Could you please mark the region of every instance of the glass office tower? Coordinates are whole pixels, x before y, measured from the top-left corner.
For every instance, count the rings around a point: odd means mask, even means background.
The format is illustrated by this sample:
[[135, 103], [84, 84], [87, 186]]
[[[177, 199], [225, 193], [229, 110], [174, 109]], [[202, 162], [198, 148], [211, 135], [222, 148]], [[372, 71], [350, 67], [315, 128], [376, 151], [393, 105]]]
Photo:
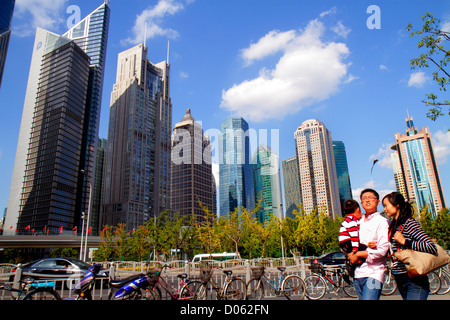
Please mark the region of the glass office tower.
[[298, 163], [297, 156], [294, 156], [282, 161], [283, 182], [284, 194], [285, 213], [287, 217], [294, 218], [294, 210], [298, 211], [300, 206], [302, 202], [301, 195], [301, 191], [299, 177]]
[[204, 222], [206, 214], [200, 206], [199, 202], [211, 212], [215, 213], [215, 183], [212, 172], [211, 155], [211, 147], [209, 137], [203, 135], [203, 130], [201, 124], [195, 121], [189, 108], [184, 117], [174, 127], [172, 138], [171, 191], [171, 211], [177, 213], [181, 216], [190, 218], [194, 214], [198, 222]]
[[281, 189], [281, 183], [279, 165], [279, 158], [277, 154], [273, 152], [271, 148], [265, 145], [260, 145], [254, 155], [252, 160], [254, 168], [253, 169], [255, 195], [256, 203], [261, 202], [261, 207], [257, 214], [259, 222], [266, 225], [270, 220], [272, 215], [281, 220], [283, 218]]
[[104, 204], [101, 225], [116, 225], [120, 223], [126, 224], [128, 230], [135, 229], [146, 222], [149, 218], [159, 216], [160, 212], [170, 208], [165, 198], [169, 197], [170, 183], [165, 175], [170, 175], [170, 154], [164, 153], [168, 148], [160, 146], [166, 142], [166, 134], [165, 127], [169, 125], [168, 120], [163, 114], [171, 111], [170, 99], [168, 95], [170, 68], [166, 61], [154, 64], [147, 60], [148, 48], [140, 44], [119, 54], [118, 58], [116, 79], [111, 96], [111, 103], [106, 158]]
[[[13, 233], [17, 229], [18, 233], [22, 233], [21, 227], [29, 225], [36, 230], [45, 228], [46, 233], [59, 232], [60, 227], [71, 230], [76, 226], [81, 232], [82, 212], [88, 212], [90, 186], [94, 184], [95, 161], [103, 81], [103, 73], [105, 60], [110, 9], [108, 0], [70, 30], [62, 36], [37, 27], [18, 141], [5, 222], [8, 226], [6, 234]], [[58, 168], [61, 173], [51, 172], [49, 165], [39, 171], [30, 165], [31, 157], [35, 155], [36, 144], [51, 143], [51, 147], [46, 147], [39, 151], [40, 157], [47, 158], [56, 147], [60, 151], [61, 159], [69, 162]], [[82, 51], [88, 62], [88, 80], [85, 84], [83, 74], [79, 68], [70, 69], [69, 65], [78, 64], [81, 56], [73, 54], [64, 57], [64, 64], [60, 68], [66, 68], [66, 73], [52, 67], [61, 61], [57, 58], [50, 64], [51, 70], [50, 74], [44, 74], [44, 67], [53, 56], [57, 57], [63, 47], [69, 43], [74, 52]], [[61, 128], [72, 133], [72, 139], [66, 140], [61, 135], [51, 132], [53, 140], [49, 140], [50, 134], [47, 129], [38, 132], [37, 127], [47, 111], [52, 120], [59, 119]], [[33, 209], [30, 202], [33, 195], [29, 190], [45, 187], [49, 188], [50, 192], [46, 201], [40, 201]], [[85, 99], [71, 99], [67, 92], [71, 90], [86, 91]], [[70, 150], [69, 158], [65, 157], [61, 145], [67, 143], [64, 148]], [[26, 208], [28, 217], [22, 222], [22, 211]], [[81, 135], [77, 130], [73, 131], [74, 126], [81, 128]], [[42, 213], [48, 214], [48, 220], [42, 216], [37, 216]], [[61, 202], [57, 207], [54, 203], [55, 199]], [[36, 172], [33, 178], [32, 169]], [[51, 92], [49, 88], [57, 88]]]
[[[407, 117], [406, 122], [407, 126], [406, 131], [406, 135], [399, 133], [395, 134], [396, 144], [391, 148], [396, 151], [398, 158], [397, 166], [400, 164], [403, 179], [396, 177], [399, 183], [396, 185], [401, 185], [401, 180], [406, 186], [406, 198], [415, 203], [419, 211], [425, 204], [434, 217], [441, 209], [445, 208], [445, 200], [437, 164], [435, 159], [431, 137], [430, 133], [427, 127], [417, 130], [414, 124], [412, 117]], [[397, 175], [399, 170], [397, 168]]]
[[333, 147], [336, 166], [336, 171], [339, 189], [339, 192], [341, 207], [347, 199], [352, 199], [352, 192], [347, 159], [345, 145], [342, 141], [333, 141]]
[[11, 32], [10, 28], [15, 4], [15, 0], [1, 0], [0, 19], [0, 88], [1, 86], [3, 73], [6, 61], [7, 51], [8, 49], [10, 36]]
[[248, 123], [242, 118], [229, 118], [222, 123], [221, 128], [221, 134], [219, 148], [220, 162], [219, 167], [220, 185], [219, 187], [220, 215], [223, 216], [233, 212], [237, 207], [240, 212], [242, 207], [249, 209], [253, 209], [255, 205], [253, 174], [253, 168], [251, 163], [249, 129]]

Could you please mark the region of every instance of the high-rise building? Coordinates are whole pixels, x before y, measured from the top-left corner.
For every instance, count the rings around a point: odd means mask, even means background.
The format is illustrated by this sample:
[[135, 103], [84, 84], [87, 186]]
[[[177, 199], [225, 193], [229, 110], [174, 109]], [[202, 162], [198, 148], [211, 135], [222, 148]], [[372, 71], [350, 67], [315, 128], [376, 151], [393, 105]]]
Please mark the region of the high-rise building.
[[339, 198], [339, 192], [333, 148], [333, 144], [331, 134], [324, 124], [315, 119], [304, 121], [294, 134], [296, 145], [297, 156], [299, 167], [299, 176], [303, 208], [307, 214], [312, 212], [316, 207], [319, 211], [325, 210], [328, 215], [334, 217], [341, 214], [341, 208]]
[[168, 95], [169, 64], [165, 61], [158, 64], [152, 64], [147, 58], [148, 48], [140, 44], [119, 54], [118, 59], [116, 79], [111, 96], [111, 103], [106, 158], [105, 186], [104, 195], [104, 207], [101, 225], [116, 225], [124, 222], [129, 230], [144, 224], [149, 218], [158, 216], [162, 210], [171, 208], [165, 200], [168, 195], [170, 186], [166, 176], [170, 174], [170, 153], [165, 155], [166, 132], [165, 128], [169, 123], [169, 116], [165, 113], [171, 113], [170, 99]]
[[15, 4], [15, 0], [1, 0], [0, 21], [0, 88], [1, 86], [3, 73], [6, 61], [7, 51], [8, 49], [10, 36], [11, 32], [10, 28]]
[[277, 154], [273, 152], [271, 148], [265, 145], [260, 145], [253, 156], [252, 162], [254, 166], [253, 172], [254, 180], [255, 198], [257, 203], [261, 200], [261, 207], [257, 214], [257, 220], [263, 224], [268, 223], [272, 215], [281, 220], [283, 216], [281, 190], [281, 183], [279, 165], [279, 158]]
[[352, 192], [347, 159], [345, 145], [342, 141], [333, 141], [333, 147], [336, 166], [336, 171], [339, 189], [340, 203], [342, 208], [343, 203], [348, 199], [352, 199]]
[[[21, 233], [21, 227], [29, 225], [37, 230], [44, 226], [49, 234], [62, 229], [72, 229], [82, 225], [82, 212], [89, 212], [89, 194], [95, 168], [95, 158], [103, 81], [103, 77], [110, 10], [107, 1], [62, 36], [37, 28], [21, 123], [9, 197], [6, 223], [10, 226], [5, 234], [14, 233], [15, 228]], [[84, 66], [87, 60], [88, 66], [86, 83]], [[34, 191], [46, 189], [45, 197], [43, 191]], [[52, 164], [48, 161], [53, 155]], [[27, 213], [22, 215], [24, 209]]]
[[242, 118], [229, 118], [221, 124], [221, 133], [219, 147], [219, 176], [220, 183], [219, 187], [220, 215], [223, 216], [233, 212], [237, 207], [240, 212], [242, 207], [249, 209], [253, 209], [255, 205], [253, 174], [253, 168], [251, 163], [249, 129], [248, 123]]
[[103, 207], [102, 208], [104, 193], [104, 167], [107, 144], [107, 139], [98, 138], [97, 148], [96, 163], [93, 188], [92, 211], [90, 220], [91, 220], [92, 231], [91, 231], [93, 235], [98, 235], [99, 230], [100, 226], [100, 220], [101, 214]]
[[[404, 183], [406, 186], [406, 198], [415, 203], [419, 211], [426, 204], [434, 217], [441, 209], [445, 208], [445, 200], [438, 168], [434, 154], [432, 142], [430, 133], [427, 126], [418, 131], [413, 122], [413, 117], [406, 118], [406, 134], [395, 133], [396, 144], [391, 148], [397, 152]], [[401, 182], [400, 178], [395, 181]], [[401, 189], [397, 191], [401, 192]]]
[[284, 191], [284, 195], [285, 213], [287, 217], [294, 218], [294, 210], [298, 211], [302, 203], [299, 175], [297, 155], [282, 161], [283, 185]]
[[215, 208], [214, 202], [216, 201], [215, 184], [212, 171], [211, 154], [211, 149], [209, 137], [203, 135], [202, 127], [192, 116], [189, 108], [182, 120], [175, 125], [172, 137], [172, 149], [171, 188], [171, 210], [183, 217], [190, 217], [195, 214], [198, 222], [204, 221], [205, 214], [199, 203], [206, 207], [213, 213]]

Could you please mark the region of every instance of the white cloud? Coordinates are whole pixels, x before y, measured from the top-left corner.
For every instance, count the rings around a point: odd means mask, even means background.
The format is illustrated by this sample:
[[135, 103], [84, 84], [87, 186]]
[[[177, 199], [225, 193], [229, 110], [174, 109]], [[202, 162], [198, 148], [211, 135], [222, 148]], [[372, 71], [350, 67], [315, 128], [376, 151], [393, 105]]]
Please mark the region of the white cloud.
[[330, 10], [323, 12], [320, 14], [320, 18], [322, 18], [328, 15], [331, 15], [336, 14], [337, 10], [337, 8], [336, 7], [332, 7]]
[[17, 17], [18, 21], [17, 25], [12, 29], [16, 36], [24, 37], [36, 34], [35, 33], [35, 29], [39, 27], [53, 31], [58, 28], [59, 25], [64, 24], [65, 20], [64, 18], [65, 10], [64, 10], [68, 0], [16, 0], [15, 7], [15, 18]]
[[427, 82], [429, 78], [425, 75], [425, 72], [415, 72], [411, 74], [409, 79], [408, 82], [408, 86], [410, 87], [423, 88], [425, 83]]
[[379, 149], [377, 154], [372, 155], [370, 158], [372, 160], [378, 159], [378, 161], [377, 165], [387, 169], [393, 169], [393, 163], [392, 165], [391, 155], [394, 151], [390, 147], [394, 144], [392, 143], [385, 143], [387, 144], [382, 144], [382, 145]]
[[436, 158], [438, 165], [442, 165], [446, 163], [450, 155], [450, 131], [437, 131], [433, 136], [433, 146], [434, 154]]
[[271, 55], [282, 50], [295, 38], [295, 30], [291, 30], [286, 32], [271, 31], [256, 43], [249, 46], [251, 47], [242, 50], [242, 56], [247, 64], [245, 65], [250, 65], [254, 60], [258, 60], [262, 59], [267, 56]]
[[351, 29], [344, 26], [341, 21], [339, 21], [336, 26], [335, 26], [331, 28], [333, 32], [334, 32], [338, 35], [344, 38], [347, 38], [348, 35], [351, 31]]
[[290, 114], [294, 114], [303, 108], [317, 102], [321, 102], [340, 89], [339, 86], [347, 80], [351, 80], [355, 78], [348, 78], [347, 73], [349, 65], [343, 62], [350, 52], [345, 43], [323, 42], [322, 38], [325, 30], [323, 23], [316, 19], [310, 22], [304, 30], [292, 30], [284, 32], [272, 31], [246, 49], [242, 50], [242, 54], [247, 64], [282, 51], [282, 55], [274, 69], [262, 68], [258, 77], [244, 81], [222, 92], [222, 100], [221, 107], [252, 121], [263, 121], [271, 119], [281, 119]]
[[[122, 40], [122, 44], [137, 44], [143, 42], [144, 38], [149, 39], [159, 36], [166, 36], [171, 39], [179, 37], [179, 33], [175, 30], [163, 27], [163, 18], [174, 15], [185, 8], [181, 1], [171, 0], [160, 0], [157, 4], [149, 7], [137, 16], [132, 31], [133, 36], [126, 39]], [[187, 4], [191, 3], [193, 1], [187, 1]], [[147, 30], [145, 30], [146, 22], [147, 24]]]
[[389, 70], [388, 67], [382, 64], [379, 66], [379, 69], [385, 71]]
[[179, 76], [180, 74], [180, 78], [185, 79], [189, 78], [189, 74], [186, 72], [180, 71]]

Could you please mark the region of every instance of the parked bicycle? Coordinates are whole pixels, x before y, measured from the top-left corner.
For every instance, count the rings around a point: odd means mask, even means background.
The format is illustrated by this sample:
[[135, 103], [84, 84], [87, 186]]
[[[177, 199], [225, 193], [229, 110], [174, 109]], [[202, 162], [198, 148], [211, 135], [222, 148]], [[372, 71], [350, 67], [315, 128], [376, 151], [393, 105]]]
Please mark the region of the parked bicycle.
[[[201, 281], [196, 279], [186, 280], [188, 275], [184, 273], [176, 276], [180, 279], [177, 287], [171, 286], [165, 278], [160, 276], [158, 277], [158, 281], [152, 286], [149, 289], [149, 293], [156, 299], [161, 299], [162, 298], [160, 287], [164, 289], [168, 293], [172, 300], [193, 300], [197, 299], [197, 293], [202, 283]], [[165, 268], [169, 268], [169, 265], [164, 265], [161, 270], [161, 274]]]
[[354, 287], [352, 278], [347, 274], [345, 266], [326, 269], [316, 260], [311, 261], [311, 270], [312, 274], [305, 279], [306, 289], [306, 297], [312, 300], [319, 300], [328, 292], [338, 294], [341, 288], [346, 295], [353, 298], [357, 297], [356, 291]]
[[221, 286], [215, 281], [212, 277], [214, 270], [213, 268], [206, 264], [200, 267], [200, 271], [201, 283], [197, 291], [197, 300], [207, 300], [208, 296], [208, 291], [214, 291], [217, 300], [245, 300], [247, 293], [247, 287], [245, 281], [235, 276], [232, 276], [233, 272], [230, 270], [221, 270], [225, 275], [224, 281]]
[[52, 282], [46, 282], [38, 283], [33, 280], [26, 281], [20, 281], [19, 283], [20, 285], [18, 289], [12, 287], [8, 285], [0, 285], [0, 290], [8, 291], [10, 294], [12, 300], [61, 300], [60, 296], [54, 288], [56, 283]]
[[439, 269], [437, 272], [441, 282], [441, 284], [440, 288], [437, 293], [438, 294], [442, 295], [443, 294], [448, 294], [446, 293], [450, 292], [450, 274], [448, 270], [448, 265]]
[[293, 274], [286, 276], [284, 273], [286, 269], [285, 267], [276, 267], [280, 272], [279, 276], [277, 280], [273, 280], [265, 275], [265, 267], [263, 266], [252, 267], [252, 277], [247, 284], [247, 298], [250, 300], [261, 300], [264, 296], [264, 292], [265, 292], [263, 280], [268, 284], [277, 296], [284, 295], [287, 299], [291, 300], [291, 298], [300, 300], [303, 299], [306, 293], [306, 287], [305, 283], [300, 276]]

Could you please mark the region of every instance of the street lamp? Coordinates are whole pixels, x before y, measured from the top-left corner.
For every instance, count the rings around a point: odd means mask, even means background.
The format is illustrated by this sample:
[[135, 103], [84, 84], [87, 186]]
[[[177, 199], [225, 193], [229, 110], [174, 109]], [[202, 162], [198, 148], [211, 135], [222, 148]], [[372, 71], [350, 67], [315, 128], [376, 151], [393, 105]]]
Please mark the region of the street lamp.
[[378, 162], [378, 159], [374, 159], [371, 169], [371, 185], [373, 190], [374, 186], [372, 175], [374, 165]]
[[[83, 261], [86, 261], [87, 245], [88, 235], [89, 231], [90, 217], [91, 206], [92, 194], [92, 189], [90, 181], [89, 181], [85, 170], [83, 169], [82, 168], [81, 172], [87, 180], [87, 184], [89, 188], [89, 198], [87, 214], [86, 227], [85, 229], [84, 226], [84, 222], [83, 220], [83, 225], [81, 239], [82, 243], [83, 241], [83, 234], [84, 228], [86, 231], [85, 230], [84, 243], [84, 251], [82, 247], [81, 246], [80, 253], [80, 260], [81, 258], [81, 251], [83, 254]], [[84, 214], [83, 217], [84, 219]]]

